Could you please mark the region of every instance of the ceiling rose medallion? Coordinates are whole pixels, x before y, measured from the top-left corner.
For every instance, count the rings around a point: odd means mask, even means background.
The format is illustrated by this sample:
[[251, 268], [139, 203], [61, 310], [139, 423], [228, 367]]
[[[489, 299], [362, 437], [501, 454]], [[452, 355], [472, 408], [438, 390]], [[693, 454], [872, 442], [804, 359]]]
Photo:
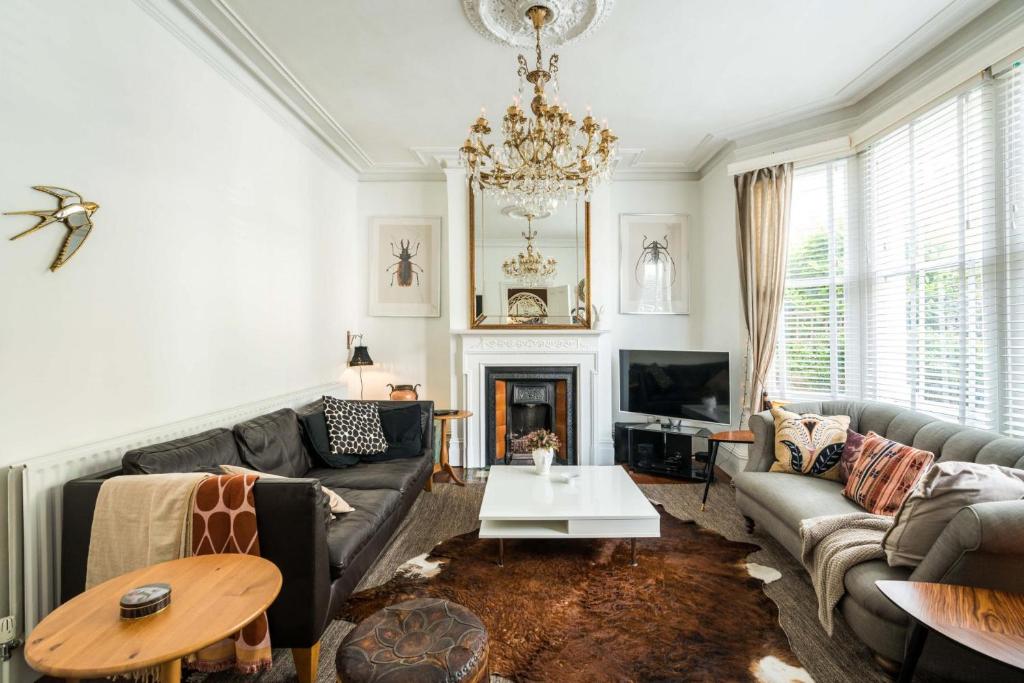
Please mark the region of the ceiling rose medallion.
[[[551, 54], [545, 68], [541, 40], [542, 32], [558, 11], [533, 0], [524, 11], [534, 33], [535, 63], [532, 69], [522, 53], [518, 58], [521, 96], [528, 82], [533, 91], [529, 106], [532, 117], [523, 112], [518, 95], [503, 115], [500, 143], [487, 143], [491, 128], [483, 109], [471, 128], [460, 153], [473, 184], [482, 190], [491, 189], [534, 216], [556, 206], [560, 200], [582, 195], [589, 200], [592, 188], [610, 174], [617, 138], [606, 124], [598, 124], [588, 110], [579, 127], [566, 106], [558, 101], [558, 54]], [[550, 84], [556, 95], [550, 103], [544, 88]]]
[[[526, 13], [531, 6], [539, 4], [537, 0], [463, 0], [463, 9], [467, 18], [476, 30], [489, 39], [514, 47], [532, 47], [534, 42], [533, 26]], [[610, 13], [615, 0], [545, 0], [542, 4], [552, 12], [545, 26], [545, 44], [556, 46], [571, 43], [590, 34], [602, 24]]]

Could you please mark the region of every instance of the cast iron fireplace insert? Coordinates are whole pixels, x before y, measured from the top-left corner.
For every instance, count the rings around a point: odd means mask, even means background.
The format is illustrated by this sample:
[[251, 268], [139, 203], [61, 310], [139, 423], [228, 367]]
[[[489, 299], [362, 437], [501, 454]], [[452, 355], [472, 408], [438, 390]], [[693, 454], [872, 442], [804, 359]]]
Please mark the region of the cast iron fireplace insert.
[[563, 445], [556, 453], [556, 464], [578, 465], [577, 448], [577, 368], [556, 366], [485, 367], [485, 430], [487, 444], [486, 461], [488, 465], [503, 464], [533, 464], [520, 439], [530, 431], [543, 428], [556, 433]]

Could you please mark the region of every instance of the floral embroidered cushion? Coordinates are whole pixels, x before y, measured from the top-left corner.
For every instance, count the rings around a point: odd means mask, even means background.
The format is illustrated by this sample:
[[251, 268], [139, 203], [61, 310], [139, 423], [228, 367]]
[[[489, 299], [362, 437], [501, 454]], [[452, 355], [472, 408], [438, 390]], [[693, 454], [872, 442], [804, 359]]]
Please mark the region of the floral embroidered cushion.
[[843, 491], [845, 496], [873, 514], [894, 516], [913, 490], [920, 478], [935, 460], [935, 455], [885, 438], [871, 431], [865, 438], [861, 455], [857, 461]]
[[799, 474], [839, 481], [841, 456], [846, 443], [850, 416], [824, 416], [816, 414], [796, 414], [776, 406], [770, 410], [775, 422], [775, 461], [769, 471]]

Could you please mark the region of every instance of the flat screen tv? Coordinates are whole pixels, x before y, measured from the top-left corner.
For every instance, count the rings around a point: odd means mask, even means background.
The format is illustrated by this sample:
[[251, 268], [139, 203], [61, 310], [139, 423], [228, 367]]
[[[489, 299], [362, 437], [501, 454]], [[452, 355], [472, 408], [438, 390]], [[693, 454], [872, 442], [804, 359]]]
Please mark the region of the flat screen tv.
[[656, 416], [726, 424], [731, 424], [729, 360], [729, 352], [632, 350], [619, 351], [619, 366], [620, 410]]

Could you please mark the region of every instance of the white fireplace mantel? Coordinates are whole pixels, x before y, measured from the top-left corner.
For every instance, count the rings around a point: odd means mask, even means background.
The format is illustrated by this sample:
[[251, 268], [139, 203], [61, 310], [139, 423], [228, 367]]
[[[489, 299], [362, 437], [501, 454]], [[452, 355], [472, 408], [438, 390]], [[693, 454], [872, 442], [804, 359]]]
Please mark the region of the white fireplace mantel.
[[477, 417], [467, 421], [464, 453], [469, 467], [482, 467], [486, 465], [486, 438], [484, 426], [484, 414], [486, 403], [485, 370], [492, 366], [577, 367], [577, 411], [578, 458], [580, 465], [611, 464], [613, 459], [609, 424], [608, 435], [602, 440], [599, 427], [601, 423], [601, 390], [610, 390], [611, 365], [603, 330], [470, 330], [452, 330], [457, 342], [456, 354], [460, 368], [462, 404]]

